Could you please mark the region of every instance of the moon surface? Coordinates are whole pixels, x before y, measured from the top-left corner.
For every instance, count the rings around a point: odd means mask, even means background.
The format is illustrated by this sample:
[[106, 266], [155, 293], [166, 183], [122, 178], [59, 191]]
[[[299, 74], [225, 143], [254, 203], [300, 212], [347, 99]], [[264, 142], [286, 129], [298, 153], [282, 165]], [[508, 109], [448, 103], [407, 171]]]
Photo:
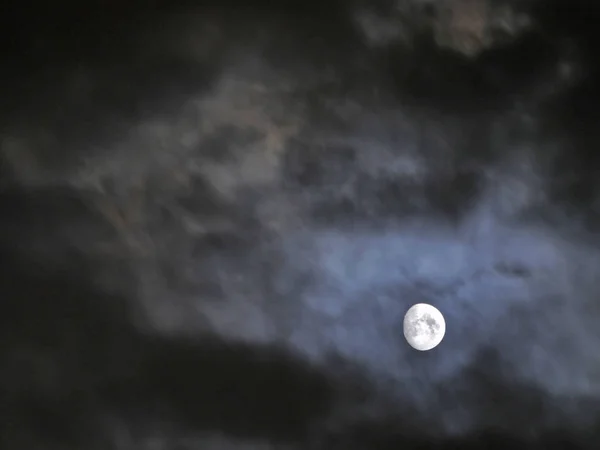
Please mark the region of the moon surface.
[[425, 351], [433, 349], [442, 341], [445, 334], [446, 327], [445, 320], [442, 314], [438, 309], [431, 305], [423, 303], [419, 303], [412, 306], [405, 315], [403, 325], [405, 338], [414, 349], [421, 351]]

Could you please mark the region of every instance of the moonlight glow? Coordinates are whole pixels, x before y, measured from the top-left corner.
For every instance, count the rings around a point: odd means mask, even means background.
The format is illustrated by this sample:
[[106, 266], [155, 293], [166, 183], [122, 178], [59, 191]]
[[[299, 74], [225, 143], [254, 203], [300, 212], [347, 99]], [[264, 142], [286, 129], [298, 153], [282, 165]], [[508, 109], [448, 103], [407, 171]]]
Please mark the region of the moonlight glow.
[[421, 351], [426, 351], [435, 348], [442, 340], [445, 334], [446, 325], [444, 317], [438, 309], [428, 304], [420, 303], [412, 306], [407, 312], [404, 318], [404, 335], [410, 345], [415, 349]]

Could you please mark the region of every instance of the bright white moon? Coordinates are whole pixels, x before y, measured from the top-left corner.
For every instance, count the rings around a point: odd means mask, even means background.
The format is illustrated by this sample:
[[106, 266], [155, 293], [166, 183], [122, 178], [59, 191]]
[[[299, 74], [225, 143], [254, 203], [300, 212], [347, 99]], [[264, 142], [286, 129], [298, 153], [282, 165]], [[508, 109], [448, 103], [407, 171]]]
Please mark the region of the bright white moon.
[[404, 329], [404, 335], [409, 344], [415, 349], [421, 351], [426, 351], [435, 348], [442, 340], [445, 334], [446, 327], [445, 320], [441, 312], [436, 308], [428, 304], [420, 303], [412, 306], [405, 315], [403, 327]]

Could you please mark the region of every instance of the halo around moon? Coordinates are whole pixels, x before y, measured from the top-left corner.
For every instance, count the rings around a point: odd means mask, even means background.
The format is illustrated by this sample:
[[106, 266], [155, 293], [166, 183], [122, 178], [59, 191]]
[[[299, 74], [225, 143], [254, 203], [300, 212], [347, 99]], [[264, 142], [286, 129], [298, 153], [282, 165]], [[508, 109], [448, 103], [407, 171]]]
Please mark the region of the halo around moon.
[[408, 343], [415, 349], [421, 351], [427, 351], [436, 347], [444, 338], [446, 327], [445, 320], [442, 314], [438, 309], [431, 305], [423, 303], [419, 303], [412, 306], [405, 315], [403, 325], [404, 331], [404, 335]]

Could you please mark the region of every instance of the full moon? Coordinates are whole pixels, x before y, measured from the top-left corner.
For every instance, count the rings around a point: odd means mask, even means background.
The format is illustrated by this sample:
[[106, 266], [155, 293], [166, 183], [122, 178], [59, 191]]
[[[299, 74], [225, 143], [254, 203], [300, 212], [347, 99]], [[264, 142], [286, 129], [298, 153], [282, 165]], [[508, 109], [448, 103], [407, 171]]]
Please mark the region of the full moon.
[[405, 338], [414, 349], [421, 351], [431, 350], [440, 344], [445, 334], [446, 325], [444, 317], [438, 309], [428, 304], [420, 303], [412, 306], [405, 315], [403, 325]]

